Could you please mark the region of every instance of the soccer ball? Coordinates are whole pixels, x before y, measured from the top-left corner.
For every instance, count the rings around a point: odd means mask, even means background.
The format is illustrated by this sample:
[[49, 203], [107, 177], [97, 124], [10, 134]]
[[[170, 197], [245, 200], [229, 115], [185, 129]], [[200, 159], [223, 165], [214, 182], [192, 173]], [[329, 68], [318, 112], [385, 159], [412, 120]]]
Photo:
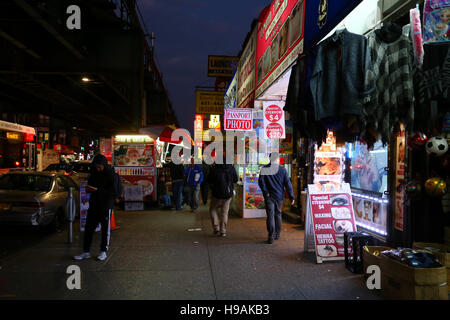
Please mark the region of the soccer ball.
[[448, 145], [447, 140], [440, 136], [435, 136], [428, 140], [426, 144], [426, 151], [433, 156], [440, 156], [445, 154], [448, 150]]

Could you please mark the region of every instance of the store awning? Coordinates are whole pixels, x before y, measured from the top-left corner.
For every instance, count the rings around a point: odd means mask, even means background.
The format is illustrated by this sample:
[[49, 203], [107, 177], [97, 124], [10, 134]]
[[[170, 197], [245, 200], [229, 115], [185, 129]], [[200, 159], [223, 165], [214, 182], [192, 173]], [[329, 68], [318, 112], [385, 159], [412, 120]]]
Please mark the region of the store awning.
[[357, 6], [363, 1], [361, 0], [343, 0], [335, 1], [326, 0], [322, 1], [306, 1], [305, 24], [305, 34], [304, 41], [305, 39], [304, 52], [308, 52], [311, 48], [330, 32], [335, 27]]
[[35, 135], [35, 130], [34, 128], [21, 125], [14, 123], [3, 121], [0, 120], [0, 130], [12, 131], [30, 134]]
[[[139, 130], [140, 134], [144, 134], [149, 136], [155, 140], [159, 139], [159, 141], [176, 144], [182, 143], [182, 139], [176, 140], [172, 139], [172, 134], [176, 129], [180, 129], [175, 126], [171, 125], [151, 125], [153, 126], [144, 127]], [[182, 135], [188, 140], [191, 145], [195, 144], [192, 139], [188, 133]]]

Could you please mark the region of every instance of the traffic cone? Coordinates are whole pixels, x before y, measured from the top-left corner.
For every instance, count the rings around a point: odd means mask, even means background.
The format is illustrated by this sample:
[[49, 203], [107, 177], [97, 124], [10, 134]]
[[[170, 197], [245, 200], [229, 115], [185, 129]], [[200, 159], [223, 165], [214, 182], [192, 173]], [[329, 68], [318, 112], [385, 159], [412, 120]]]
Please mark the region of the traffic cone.
[[112, 230], [116, 230], [120, 228], [119, 226], [116, 226], [114, 213], [113, 210], [111, 214], [110, 229]]

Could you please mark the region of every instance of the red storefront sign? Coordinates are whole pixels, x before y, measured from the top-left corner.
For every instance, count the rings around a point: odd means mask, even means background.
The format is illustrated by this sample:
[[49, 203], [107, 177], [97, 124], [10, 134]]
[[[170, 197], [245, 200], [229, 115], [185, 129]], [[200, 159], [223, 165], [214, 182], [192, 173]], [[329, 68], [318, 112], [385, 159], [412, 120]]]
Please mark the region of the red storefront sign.
[[253, 128], [253, 116], [252, 109], [238, 109], [232, 108], [234, 109], [226, 109], [224, 114], [225, 122], [225, 130], [246, 131], [251, 131]]
[[285, 128], [285, 120], [283, 108], [280, 106], [280, 102], [263, 102], [264, 118], [264, 126], [265, 138], [270, 139], [283, 139], [286, 137]]
[[259, 17], [256, 52], [256, 75], [255, 96], [257, 97], [267, 89], [277, 78], [283, 74], [294, 61], [298, 58], [298, 54], [303, 52], [304, 21], [305, 9], [305, 0], [274, 0], [271, 5], [265, 8], [262, 12]]
[[352, 201], [350, 194], [346, 193], [322, 193], [318, 194], [309, 194], [310, 199], [310, 204], [316, 249], [316, 256], [324, 259], [345, 257], [344, 246], [344, 232], [353, 232], [357, 230], [354, 217]]

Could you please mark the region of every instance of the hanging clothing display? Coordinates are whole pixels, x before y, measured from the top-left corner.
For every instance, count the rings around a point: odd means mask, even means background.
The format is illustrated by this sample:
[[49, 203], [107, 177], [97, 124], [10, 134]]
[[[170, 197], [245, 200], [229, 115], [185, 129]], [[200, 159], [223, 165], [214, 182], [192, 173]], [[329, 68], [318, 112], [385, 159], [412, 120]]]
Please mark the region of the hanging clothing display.
[[423, 43], [422, 28], [420, 16], [420, 12], [419, 8], [415, 8], [410, 10], [410, 18], [411, 34], [413, 45], [414, 51], [415, 61], [420, 67], [423, 63], [424, 54]]
[[310, 83], [314, 104], [316, 120], [321, 120], [325, 118], [336, 117], [347, 115], [360, 115], [362, 110], [362, 106], [365, 100], [375, 89], [375, 84], [372, 78], [366, 81], [365, 70], [372, 70], [370, 54], [367, 44], [367, 40], [364, 36], [352, 33], [344, 29], [337, 31], [318, 45], [318, 52]]
[[378, 140], [380, 134], [384, 144], [388, 143], [391, 130], [398, 121], [404, 122], [408, 128], [412, 125], [414, 117], [413, 60], [413, 52], [411, 39], [403, 34], [401, 26], [391, 23], [387, 24], [369, 35], [368, 42], [373, 70], [366, 70], [366, 78], [375, 80], [376, 84], [376, 89], [364, 105], [361, 120], [363, 130], [362, 135], [363, 139], [366, 140], [369, 146]]

